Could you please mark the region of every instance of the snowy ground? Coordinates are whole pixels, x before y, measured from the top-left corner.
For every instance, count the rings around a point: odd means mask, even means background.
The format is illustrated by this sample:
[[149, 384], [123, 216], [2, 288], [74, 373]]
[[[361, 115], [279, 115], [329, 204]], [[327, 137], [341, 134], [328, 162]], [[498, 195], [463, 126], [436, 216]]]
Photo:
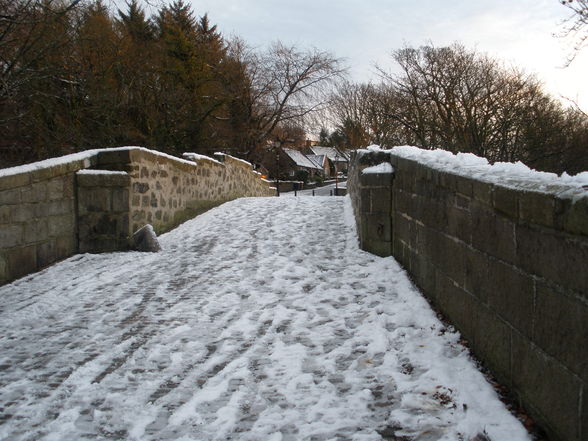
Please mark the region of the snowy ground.
[[342, 188], [346, 188], [347, 181], [342, 181], [337, 184], [334, 183], [313, 189], [299, 190], [295, 192], [294, 191], [284, 192], [281, 193], [282, 196], [294, 196], [295, 194], [298, 196], [332, 196], [335, 191], [335, 187]]
[[164, 251], [154, 254], [126, 253], [75, 256], [44, 271], [0, 288], [0, 440], [245, 440], [249, 441], [308, 440], [474, 440], [511, 441], [530, 440], [522, 426], [508, 413], [458, 342], [458, 335], [444, 328], [392, 258], [379, 258], [357, 249], [348, 199], [337, 197], [307, 198], [250, 198], [228, 203], [202, 215], [161, 238]]

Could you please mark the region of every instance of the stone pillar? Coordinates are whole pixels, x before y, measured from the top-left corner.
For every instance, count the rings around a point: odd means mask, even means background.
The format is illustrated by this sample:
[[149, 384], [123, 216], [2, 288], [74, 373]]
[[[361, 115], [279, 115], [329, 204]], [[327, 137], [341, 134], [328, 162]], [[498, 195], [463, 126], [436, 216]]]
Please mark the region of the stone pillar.
[[361, 249], [383, 257], [392, 255], [392, 188], [394, 173], [364, 173], [365, 168], [383, 163], [390, 163], [390, 154], [385, 152], [371, 152], [353, 158], [349, 176], [348, 187], [354, 209]]
[[129, 238], [129, 217], [130, 207], [129, 196], [130, 176], [125, 172], [118, 172], [94, 170], [85, 170], [77, 173], [78, 202], [78, 226], [79, 253], [87, 252], [94, 253], [128, 250], [130, 245]]

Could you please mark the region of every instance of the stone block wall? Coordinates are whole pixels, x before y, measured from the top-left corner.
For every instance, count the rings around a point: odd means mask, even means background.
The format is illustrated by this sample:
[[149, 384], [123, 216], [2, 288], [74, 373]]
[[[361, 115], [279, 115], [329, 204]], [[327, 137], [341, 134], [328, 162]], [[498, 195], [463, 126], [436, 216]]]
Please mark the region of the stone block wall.
[[[542, 192], [503, 186], [452, 173], [397, 155], [393, 151], [360, 154], [354, 157], [348, 187], [352, 198], [361, 244], [367, 250], [380, 255], [393, 255], [405, 268], [429, 300], [447, 316], [469, 342], [473, 351], [498, 378], [513, 391], [530, 414], [534, 416], [553, 440], [578, 441], [588, 439], [588, 229], [588, 196], [566, 196], [556, 188]], [[373, 162], [389, 161], [394, 169], [393, 175], [362, 175], [361, 170]]]
[[0, 171], [0, 284], [9, 282], [79, 252], [103, 252], [129, 249], [129, 235], [147, 223], [151, 223], [158, 233], [169, 230], [185, 220], [211, 207], [232, 199], [245, 196], [273, 196], [276, 191], [246, 162], [220, 153], [217, 160], [197, 155], [192, 162], [138, 147], [121, 148], [94, 150]]
[[224, 202], [244, 196], [275, 196], [275, 189], [270, 188], [269, 182], [262, 180], [260, 175], [253, 171], [251, 164], [227, 155], [218, 154], [216, 159], [196, 155], [197, 159], [188, 161], [154, 153], [143, 149], [129, 151], [129, 167], [124, 164], [118, 169], [129, 170], [130, 182], [129, 192], [130, 202], [130, 229], [134, 232], [147, 223], [151, 224], [158, 234], [169, 230], [186, 220]]
[[40, 166], [22, 167], [17, 169], [15, 173], [0, 173], [0, 285], [38, 270], [73, 254], [77, 248], [76, 214], [76, 172], [93, 164], [92, 159], [83, 155], [73, 155], [65, 161], [44, 161]]
[[82, 170], [76, 173], [78, 194], [78, 205], [77, 218], [79, 234], [78, 252], [82, 253], [89, 252], [95, 253], [122, 250], [128, 248], [129, 226], [129, 215], [130, 209], [129, 200], [130, 176], [125, 172], [120, 171]]

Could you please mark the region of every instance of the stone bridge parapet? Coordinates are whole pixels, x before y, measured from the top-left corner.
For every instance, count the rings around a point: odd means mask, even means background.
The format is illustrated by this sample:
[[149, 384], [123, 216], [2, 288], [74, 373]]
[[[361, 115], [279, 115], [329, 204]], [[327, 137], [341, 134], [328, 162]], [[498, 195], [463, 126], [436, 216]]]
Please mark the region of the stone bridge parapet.
[[[588, 439], [588, 190], [585, 177], [563, 177], [526, 170], [522, 164], [498, 164], [491, 166], [482, 159], [467, 155], [454, 156], [447, 152], [426, 152], [415, 148], [402, 147], [384, 151], [376, 149], [358, 151], [352, 159], [348, 188], [353, 204], [361, 248], [382, 256], [395, 256], [429, 300], [458, 328], [477, 356], [517, 397], [548, 433], [553, 441], [580, 441]], [[381, 163], [389, 164], [388, 169], [380, 167]]]
[[0, 284], [11, 281], [79, 252], [101, 252], [127, 250], [130, 246], [129, 235], [147, 223], [152, 224], [158, 233], [168, 231], [184, 221], [214, 206], [239, 197], [275, 195], [275, 190], [246, 162], [228, 155], [216, 154], [216, 159], [189, 153], [182, 159], [139, 147], [123, 147], [111, 149], [92, 150], [23, 166], [0, 170]]

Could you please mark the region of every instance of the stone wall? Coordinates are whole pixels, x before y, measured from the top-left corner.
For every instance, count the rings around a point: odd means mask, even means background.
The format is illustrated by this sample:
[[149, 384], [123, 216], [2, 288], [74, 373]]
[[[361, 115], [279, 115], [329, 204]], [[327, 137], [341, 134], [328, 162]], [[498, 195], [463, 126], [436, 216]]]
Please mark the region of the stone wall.
[[76, 171], [92, 166], [93, 162], [91, 155], [72, 155], [63, 161], [46, 161], [28, 166], [15, 168], [13, 173], [9, 173], [10, 169], [0, 170], [0, 284], [28, 274], [75, 253], [77, 249], [76, 210]]
[[194, 155], [184, 155], [196, 159], [183, 161], [166, 156], [154, 154], [146, 150], [132, 150], [130, 154], [130, 201], [131, 228], [133, 232], [149, 222], [158, 234], [169, 230], [182, 222], [226, 201], [246, 196], [275, 196], [275, 189], [270, 188], [269, 182], [262, 180], [260, 175], [253, 171], [251, 164], [228, 155], [216, 154], [217, 159]]
[[131, 178], [127, 172], [94, 170], [85, 169], [77, 172], [78, 205], [77, 218], [79, 234], [78, 252], [82, 253], [89, 252], [95, 253], [122, 250], [128, 248], [130, 229], [129, 216], [130, 212], [129, 195]]
[[[397, 155], [392, 152], [365, 152], [354, 157], [348, 186], [352, 199], [362, 248], [383, 256], [392, 255], [402, 264], [425, 295], [460, 331], [469, 342], [474, 353], [511, 390], [554, 440], [580, 441], [588, 438], [588, 193], [568, 192], [556, 187], [535, 191], [529, 188], [517, 188], [516, 181], [501, 185], [458, 174]], [[383, 161], [391, 162], [394, 174], [362, 174], [363, 168]]]
[[94, 150], [0, 171], [0, 285], [35, 271], [78, 252], [103, 252], [129, 249], [129, 234], [150, 222], [159, 233], [166, 231], [200, 212], [229, 200], [245, 196], [275, 196], [275, 190], [254, 171], [249, 163], [220, 153], [217, 160], [197, 155], [190, 161], [136, 147]]

